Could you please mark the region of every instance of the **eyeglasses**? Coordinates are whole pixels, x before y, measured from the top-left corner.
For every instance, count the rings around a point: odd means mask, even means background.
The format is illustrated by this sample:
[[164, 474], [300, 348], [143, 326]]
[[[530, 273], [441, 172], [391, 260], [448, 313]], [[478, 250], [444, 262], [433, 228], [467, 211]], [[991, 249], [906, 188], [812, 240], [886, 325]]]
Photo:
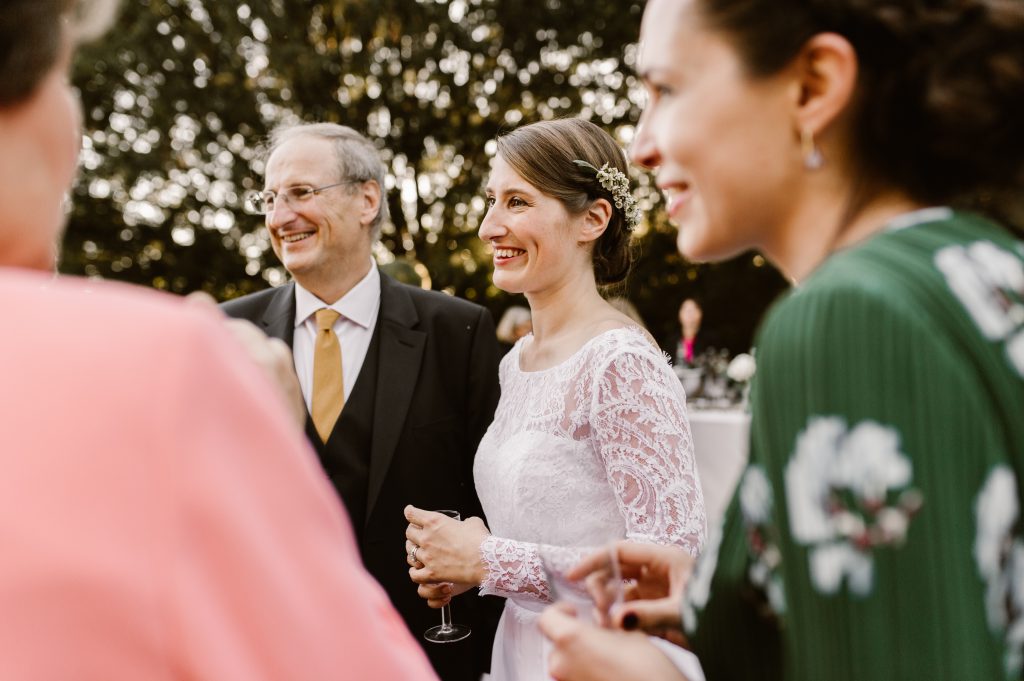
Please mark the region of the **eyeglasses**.
[[361, 183], [363, 180], [347, 180], [315, 188], [307, 185], [298, 185], [289, 187], [276, 192], [270, 190], [260, 191], [249, 191], [244, 195], [243, 206], [250, 213], [261, 215], [267, 215], [273, 213], [276, 206], [276, 202], [279, 197], [288, 205], [294, 208], [308, 202], [314, 196], [328, 189], [344, 185]]

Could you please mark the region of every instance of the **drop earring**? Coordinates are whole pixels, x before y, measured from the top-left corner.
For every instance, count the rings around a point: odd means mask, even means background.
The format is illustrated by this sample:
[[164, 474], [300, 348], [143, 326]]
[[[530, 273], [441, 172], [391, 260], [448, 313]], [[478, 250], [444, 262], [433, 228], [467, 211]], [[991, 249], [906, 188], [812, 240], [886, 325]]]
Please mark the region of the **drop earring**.
[[804, 163], [804, 167], [808, 170], [816, 170], [821, 168], [824, 164], [824, 157], [814, 141], [813, 133], [804, 128], [801, 132], [801, 150]]

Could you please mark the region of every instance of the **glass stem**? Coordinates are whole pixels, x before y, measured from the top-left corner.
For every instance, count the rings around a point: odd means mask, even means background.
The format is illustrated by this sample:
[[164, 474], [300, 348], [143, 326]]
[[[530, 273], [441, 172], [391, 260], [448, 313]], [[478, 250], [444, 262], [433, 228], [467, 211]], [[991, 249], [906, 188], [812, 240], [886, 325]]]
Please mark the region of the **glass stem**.
[[450, 604], [445, 604], [441, 610], [442, 622], [441, 627], [441, 631], [446, 633], [452, 631]]

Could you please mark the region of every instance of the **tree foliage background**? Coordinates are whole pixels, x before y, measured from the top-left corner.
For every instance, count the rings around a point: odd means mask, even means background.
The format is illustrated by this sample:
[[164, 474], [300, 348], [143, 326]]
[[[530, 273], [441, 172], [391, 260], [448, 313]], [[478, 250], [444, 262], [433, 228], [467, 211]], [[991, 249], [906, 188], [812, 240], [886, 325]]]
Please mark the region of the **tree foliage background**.
[[[627, 147], [640, 114], [641, 88], [632, 71], [643, 2], [577, 0], [127, 0], [116, 25], [100, 42], [81, 50], [73, 78], [81, 92], [86, 121], [82, 179], [77, 187], [60, 269], [65, 272], [130, 281], [178, 293], [202, 289], [222, 300], [283, 282], [287, 276], [272, 253], [261, 219], [241, 210], [243, 191], [261, 186], [258, 145], [281, 122], [323, 120], [348, 124], [376, 139], [389, 169], [387, 192], [394, 224], [386, 226], [376, 256], [383, 266], [423, 274], [432, 287], [485, 304], [497, 316], [515, 300], [490, 284], [490, 255], [475, 233], [485, 208], [482, 193], [496, 134], [520, 124], [560, 116], [583, 116], [603, 126]], [[627, 283], [614, 294], [627, 296], [639, 309], [650, 330], [666, 345], [677, 330], [676, 311], [683, 296], [698, 294], [706, 301], [705, 319], [735, 352], [745, 349], [765, 307], [786, 283], [754, 253], [715, 266], [684, 262], [675, 251], [675, 231], [664, 220], [650, 176], [634, 172], [646, 221], [636, 234], [642, 256]]]

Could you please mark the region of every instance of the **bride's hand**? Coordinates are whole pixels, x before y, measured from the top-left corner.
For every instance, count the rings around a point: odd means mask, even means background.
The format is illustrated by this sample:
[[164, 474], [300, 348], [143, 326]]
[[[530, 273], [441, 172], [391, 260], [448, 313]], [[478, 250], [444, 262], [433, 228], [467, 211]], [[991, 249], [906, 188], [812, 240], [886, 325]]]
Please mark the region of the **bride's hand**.
[[405, 510], [405, 517], [410, 523], [406, 531], [407, 545], [407, 556], [412, 557], [415, 548], [415, 563], [410, 562], [410, 578], [420, 585], [454, 582], [456, 593], [481, 584], [486, 576], [486, 568], [480, 553], [480, 546], [489, 533], [481, 518], [472, 517], [460, 522], [442, 514], [407, 506]]
[[457, 584], [445, 583], [443, 584], [422, 584], [418, 586], [417, 593], [419, 596], [427, 601], [427, 605], [432, 608], [440, 608], [449, 603], [453, 597], [457, 596], [472, 588], [471, 584]]

